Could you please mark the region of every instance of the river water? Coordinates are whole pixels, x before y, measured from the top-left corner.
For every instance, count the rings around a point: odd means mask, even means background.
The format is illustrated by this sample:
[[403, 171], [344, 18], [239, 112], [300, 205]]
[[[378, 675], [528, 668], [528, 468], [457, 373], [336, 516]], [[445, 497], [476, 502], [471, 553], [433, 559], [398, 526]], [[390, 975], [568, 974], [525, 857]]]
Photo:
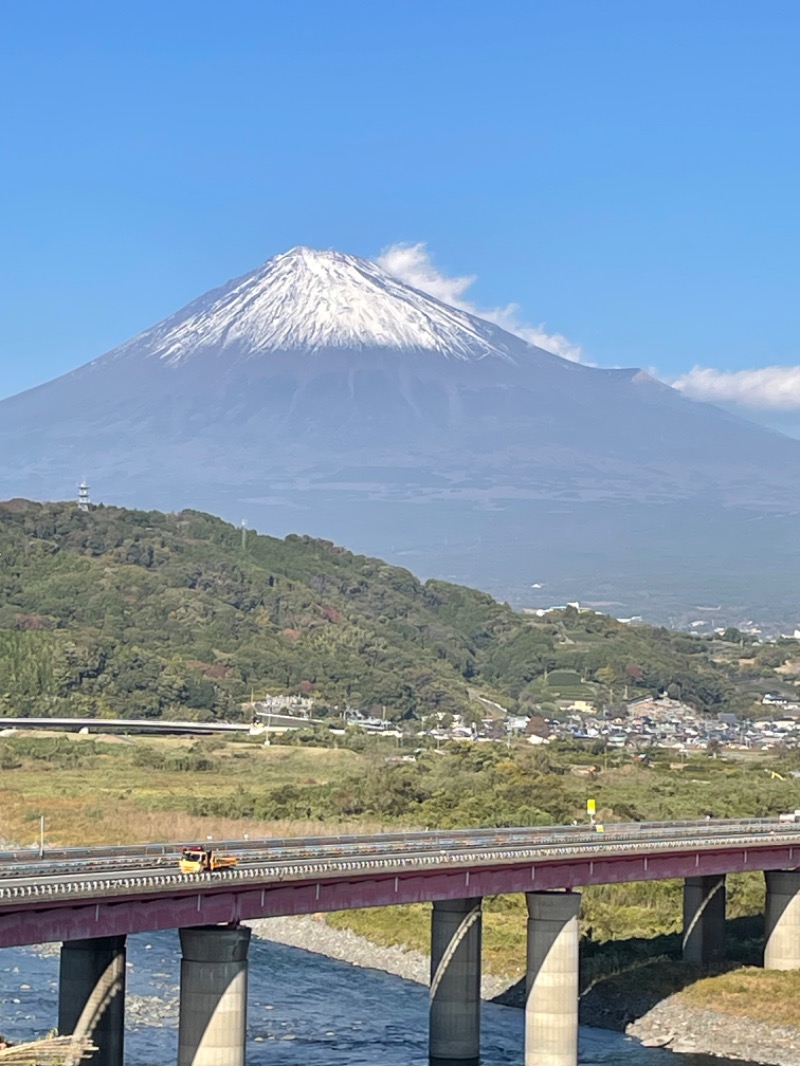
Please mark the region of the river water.
[[[427, 988], [378, 971], [358, 968], [300, 950], [253, 938], [250, 950], [249, 987], [248, 1066], [427, 1066]], [[177, 932], [135, 935], [128, 938], [128, 991], [126, 1005], [126, 1066], [166, 1066], [177, 1061], [177, 1027], [180, 954]], [[0, 1029], [14, 1041], [33, 1039], [55, 1026], [57, 1017], [58, 951], [52, 948], [26, 949], [0, 950]], [[692, 1055], [675, 1055], [662, 1049], [646, 1049], [621, 1034], [582, 1027], [580, 1042], [580, 1064], [593, 1066], [743, 1066], [739, 1061]], [[482, 1007], [482, 1066], [523, 1066], [523, 1011], [487, 1003]]]

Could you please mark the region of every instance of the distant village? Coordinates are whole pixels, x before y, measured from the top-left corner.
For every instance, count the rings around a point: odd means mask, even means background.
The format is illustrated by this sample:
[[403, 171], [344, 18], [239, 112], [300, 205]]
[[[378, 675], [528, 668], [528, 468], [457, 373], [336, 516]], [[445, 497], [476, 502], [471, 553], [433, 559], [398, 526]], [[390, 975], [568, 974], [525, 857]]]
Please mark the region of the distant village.
[[638, 753], [652, 746], [687, 753], [705, 752], [713, 754], [725, 749], [766, 750], [779, 746], [800, 746], [800, 703], [772, 691], [761, 698], [762, 715], [748, 720], [723, 711], [713, 718], [702, 716], [689, 705], [665, 695], [633, 699], [600, 713], [586, 700], [555, 700], [559, 717], [514, 715], [495, 702], [479, 696], [478, 701], [493, 712], [479, 721], [467, 722], [461, 715], [434, 714], [436, 724], [415, 730], [401, 729], [386, 713], [376, 714], [346, 706], [339, 727], [330, 724], [332, 720], [313, 718], [314, 698], [298, 696], [271, 696], [249, 705], [263, 730], [278, 733], [288, 730], [328, 724], [333, 733], [344, 734], [348, 729], [395, 738], [427, 737], [439, 742], [456, 741], [479, 743], [506, 742], [519, 737], [534, 745], [546, 744], [554, 740], [569, 740], [595, 744], [602, 750], [625, 749]]

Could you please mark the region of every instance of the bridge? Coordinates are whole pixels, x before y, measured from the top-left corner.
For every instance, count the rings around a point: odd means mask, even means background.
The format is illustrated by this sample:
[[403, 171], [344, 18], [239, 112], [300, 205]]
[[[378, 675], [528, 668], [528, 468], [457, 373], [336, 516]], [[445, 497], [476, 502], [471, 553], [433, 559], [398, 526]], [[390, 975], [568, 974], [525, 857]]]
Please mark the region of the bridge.
[[214, 848], [237, 857], [237, 866], [211, 873], [182, 874], [178, 867], [180, 844], [78, 849], [17, 850], [0, 853], [0, 947], [62, 940], [58, 1030], [79, 1034], [92, 1025], [98, 1050], [90, 1061], [96, 1066], [123, 1066], [125, 938], [128, 933], [180, 928], [182, 952], [178, 1066], [244, 1066], [247, 958], [250, 929], [240, 923], [247, 919], [426, 901], [432, 903], [429, 1055], [434, 1066], [466, 1066], [480, 1061], [481, 904], [485, 895], [525, 892], [528, 907], [525, 1066], [577, 1066], [579, 910], [581, 886], [670, 878], [684, 879], [684, 959], [705, 966], [724, 956], [725, 874], [750, 870], [765, 872], [767, 892], [764, 966], [775, 969], [800, 969], [800, 824], [763, 820], [670, 823], [627, 823], [595, 827], [521, 828], [214, 842]]
[[139, 718], [135, 719], [119, 718], [30, 716], [24, 717], [4, 717], [2, 719], [2, 730], [44, 730], [57, 732], [126, 733], [145, 733], [169, 735], [200, 735], [242, 733], [246, 734], [259, 731], [261, 727], [255, 727], [242, 723], [183, 721], [158, 718]]

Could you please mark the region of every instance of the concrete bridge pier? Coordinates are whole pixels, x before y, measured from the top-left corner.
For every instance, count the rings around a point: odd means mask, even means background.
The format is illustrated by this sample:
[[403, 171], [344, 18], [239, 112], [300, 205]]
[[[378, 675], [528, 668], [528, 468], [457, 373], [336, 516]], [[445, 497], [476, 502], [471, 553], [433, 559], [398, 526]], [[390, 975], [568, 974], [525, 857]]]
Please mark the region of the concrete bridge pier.
[[245, 1066], [246, 1019], [247, 1011], [247, 960], [251, 931], [248, 927], [216, 926], [193, 927], [179, 930], [182, 951], [180, 997], [178, 1066]]
[[123, 1066], [124, 1034], [126, 936], [122, 935], [97, 938], [73, 940], [62, 943], [60, 959], [58, 1013], [58, 1031], [63, 1035], [89, 1036], [98, 1049], [87, 1061], [93, 1066]]
[[764, 968], [782, 970], [800, 969], [800, 871], [765, 871], [766, 889]]
[[477, 1066], [480, 1058], [480, 1011], [482, 902], [480, 898], [433, 901], [431, 936], [431, 972], [429, 1034], [429, 1054], [431, 1066]]
[[684, 880], [683, 903], [683, 958], [685, 962], [704, 967], [723, 961], [725, 954], [725, 930], [726, 896], [724, 875], [690, 876]]
[[578, 1066], [579, 933], [578, 918], [581, 900], [580, 892], [528, 892], [526, 896], [528, 912], [526, 1000], [525, 1015], [525, 1066]]
[[525, 1007], [525, 1066], [578, 1066], [578, 912], [580, 908], [580, 892], [526, 892], [525, 896], [528, 906], [528, 962]]

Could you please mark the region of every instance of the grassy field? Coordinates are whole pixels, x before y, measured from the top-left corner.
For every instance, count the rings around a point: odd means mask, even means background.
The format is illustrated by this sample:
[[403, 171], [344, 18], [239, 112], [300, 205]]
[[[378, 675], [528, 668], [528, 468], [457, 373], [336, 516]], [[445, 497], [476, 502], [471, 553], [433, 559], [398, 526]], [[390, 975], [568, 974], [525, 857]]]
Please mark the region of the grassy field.
[[369, 822], [323, 823], [316, 821], [266, 822], [255, 819], [208, 817], [191, 813], [193, 801], [210, 796], [232, 796], [241, 790], [266, 790], [297, 782], [325, 784], [356, 768], [364, 757], [345, 750], [266, 746], [250, 740], [139, 738], [69, 734], [28, 734], [5, 740], [0, 747], [0, 837], [25, 845], [38, 839], [40, 815], [45, 817], [46, 841], [54, 845], [92, 845], [250, 836], [315, 835], [368, 831], [380, 828]]

